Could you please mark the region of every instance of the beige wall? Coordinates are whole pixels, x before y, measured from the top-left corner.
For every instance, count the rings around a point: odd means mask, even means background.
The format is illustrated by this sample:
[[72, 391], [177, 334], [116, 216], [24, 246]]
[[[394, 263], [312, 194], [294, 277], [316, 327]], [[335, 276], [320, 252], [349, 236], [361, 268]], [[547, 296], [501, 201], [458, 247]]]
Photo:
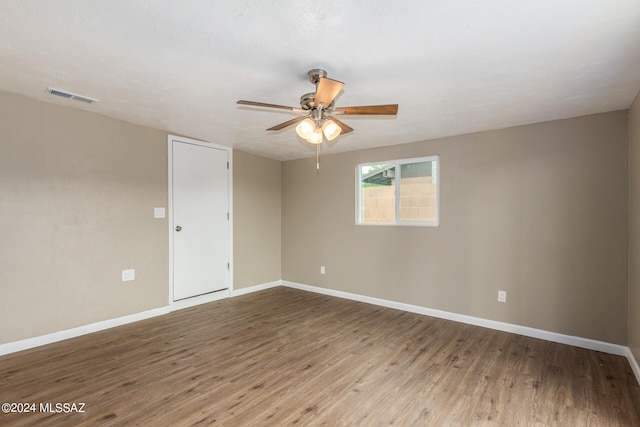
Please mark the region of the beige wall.
[[[282, 279], [611, 342], [630, 345], [636, 357], [640, 354], [640, 300], [638, 256], [640, 198], [640, 103], [637, 98], [630, 112], [617, 112], [391, 147], [333, 155], [324, 154], [319, 178], [313, 158], [283, 163], [234, 150], [234, 276], [236, 289]], [[164, 306], [168, 297], [167, 220], [153, 219], [153, 207], [167, 205], [166, 133], [89, 113], [0, 92], [0, 292], [0, 344], [80, 326]], [[436, 228], [355, 226], [355, 164], [433, 154], [441, 154], [441, 226]], [[629, 290], [627, 300], [627, 150], [631, 156]], [[119, 276], [123, 268], [136, 268], [136, 282], [122, 283]], [[497, 289], [508, 290], [508, 304], [496, 303]], [[319, 276], [319, 265], [327, 266], [327, 275]], [[627, 132], [631, 134], [631, 147], [627, 147]]]
[[[167, 207], [167, 133], [131, 124], [90, 113], [0, 92], [0, 272], [0, 344], [37, 336], [166, 306], [168, 302], [168, 236], [167, 219], [153, 219], [153, 207]], [[281, 162], [238, 151], [234, 151], [234, 284], [236, 289], [280, 279]], [[136, 268], [136, 281], [121, 282], [121, 269]]]
[[[316, 174], [314, 158], [283, 162], [282, 242], [283, 248], [282, 277], [286, 280], [521, 325], [619, 344], [627, 342], [627, 167], [628, 133], [627, 112], [622, 111], [390, 147], [331, 155], [324, 151], [319, 178]], [[439, 154], [441, 158], [441, 226], [434, 228], [355, 225], [355, 174], [356, 164]], [[508, 291], [508, 303], [497, 303], [498, 289]], [[326, 265], [326, 276], [319, 275], [319, 265]]]
[[234, 289], [246, 287], [280, 280], [281, 276], [281, 162], [234, 149], [233, 159], [234, 207]]
[[[166, 219], [153, 219], [153, 208], [167, 206], [167, 134], [90, 113], [0, 92], [0, 314], [0, 343], [10, 342], [144, 311], [166, 305], [168, 300], [168, 260]], [[121, 269], [136, 268], [136, 281], [122, 283]]]
[[629, 261], [628, 327], [628, 345], [640, 365], [640, 94], [638, 94], [629, 112], [629, 162], [630, 166], [629, 177]]

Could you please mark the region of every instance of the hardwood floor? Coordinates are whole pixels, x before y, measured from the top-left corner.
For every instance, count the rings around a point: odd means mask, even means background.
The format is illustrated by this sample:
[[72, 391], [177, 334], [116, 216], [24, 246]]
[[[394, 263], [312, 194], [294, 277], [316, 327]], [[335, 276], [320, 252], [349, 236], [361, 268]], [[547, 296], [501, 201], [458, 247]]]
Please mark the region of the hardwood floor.
[[[258, 426], [311, 425], [344, 426], [420, 425], [447, 426], [495, 425], [516, 426], [640, 426], [640, 388], [625, 358], [425, 316], [281, 287], [212, 303], [0, 358], [0, 401], [37, 403], [37, 412], [0, 414], [0, 425], [38, 425], [55, 426], [102, 425], [187, 426], [191, 425]], [[62, 403], [85, 403], [84, 413], [40, 412], [39, 403], [52, 403], [51, 410]]]

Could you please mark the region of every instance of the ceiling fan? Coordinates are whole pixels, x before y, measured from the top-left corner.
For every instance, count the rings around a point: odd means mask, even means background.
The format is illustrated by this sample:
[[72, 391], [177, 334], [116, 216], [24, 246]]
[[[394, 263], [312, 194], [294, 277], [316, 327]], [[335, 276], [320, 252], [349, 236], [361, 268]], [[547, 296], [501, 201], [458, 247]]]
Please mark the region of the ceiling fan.
[[313, 69], [308, 72], [310, 82], [316, 85], [316, 91], [302, 95], [300, 99], [300, 108], [243, 100], [238, 100], [237, 104], [280, 109], [301, 113], [301, 116], [279, 124], [267, 129], [269, 131], [276, 131], [297, 124], [296, 131], [299, 136], [310, 143], [320, 145], [323, 141], [323, 134], [329, 142], [339, 135], [354, 131], [351, 127], [334, 117], [336, 115], [396, 115], [398, 110], [398, 104], [345, 107], [334, 107], [335, 99], [345, 84], [327, 77], [327, 71], [320, 69]]

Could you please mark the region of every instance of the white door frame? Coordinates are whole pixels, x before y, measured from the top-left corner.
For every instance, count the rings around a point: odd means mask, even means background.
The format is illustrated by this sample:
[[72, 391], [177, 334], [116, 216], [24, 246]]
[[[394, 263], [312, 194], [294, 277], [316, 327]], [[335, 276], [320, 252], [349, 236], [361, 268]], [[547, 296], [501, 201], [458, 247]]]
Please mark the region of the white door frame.
[[[169, 304], [173, 309], [177, 309], [200, 304], [228, 297], [233, 294], [233, 190], [233, 150], [229, 147], [179, 136], [172, 135], [168, 135], [168, 211], [169, 243]], [[173, 241], [174, 237], [173, 200], [173, 153], [172, 146], [174, 141], [219, 149], [227, 152], [229, 164], [228, 177], [229, 226], [228, 230], [229, 254], [229, 286], [228, 290], [224, 290], [205, 295], [178, 301], [174, 301], [173, 281]]]

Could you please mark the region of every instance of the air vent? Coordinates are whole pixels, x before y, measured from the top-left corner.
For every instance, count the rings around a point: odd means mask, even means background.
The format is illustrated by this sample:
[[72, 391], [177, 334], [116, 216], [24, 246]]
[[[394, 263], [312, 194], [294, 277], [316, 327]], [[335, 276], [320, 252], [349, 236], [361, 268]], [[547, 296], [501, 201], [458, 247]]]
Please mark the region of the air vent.
[[81, 102], [87, 103], [88, 104], [92, 104], [98, 102], [98, 100], [84, 96], [56, 89], [50, 87], [45, 91], [52, 95]]

